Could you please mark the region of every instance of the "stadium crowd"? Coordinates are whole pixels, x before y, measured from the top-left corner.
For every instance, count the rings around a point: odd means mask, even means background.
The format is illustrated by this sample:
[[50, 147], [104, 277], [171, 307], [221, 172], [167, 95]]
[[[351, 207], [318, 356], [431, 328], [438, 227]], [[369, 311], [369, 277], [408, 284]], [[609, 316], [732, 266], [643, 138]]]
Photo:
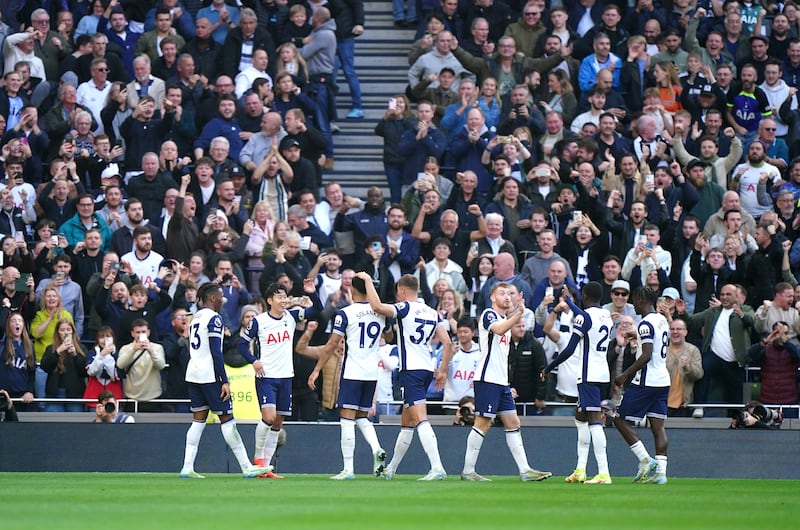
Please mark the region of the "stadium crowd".
[[[291, 305], [324, 307], [311, 344], [325, 344], [334, 312], [352, 302], [350, 284], [355, 273], [368, 272], [383, 302], [394, 302], [394, 283], [405, 273], [420, 277], [420, 298], [436, 309], [458, 345], [443, 392], [431, 388], [428, 399], [456, 403], [469, 394], [478, 356], [475, 317], [488, 306], [492, 285], [506, 281], [526, 308], [524, 318], [511, 329], [510, 383], [525, 413], [550, 413], [545, 401], [576, 402], [576, 359], [566, 362], [542, 385], [538, 374], [557, 354], [557, 335], [569, 330], [572, 315], [552, 312], [563, 287], [580, 301], [582, 286], [596, 280], [615, 323], [606, 344], [612, 381], [634, 361], [638, 344], [627, 334], [640, 318], [628, 298], [640, 284], [659, 292], [657, 310], [669, 319], [670, 414], [703, 417], [702, 403], [744, 403], [745, 366], [760, 366], [760, 401], [777, 405], [798, 405], [800, 218], [800, 13], [797, 4], [706, 0], [636, 1], [634, 6], [596, 0], [456, 0], [393, 2], [395, 25], [418, 29], [409, 51], [408, 88], [391, 99], [374, 132], [384, 139], [383, 163], [390, 197], [371, 187], [364, 198], [348, 196], [324, 172], [333, 168], [336, 120], [365, 118], [354, 60], [356, 38], [365, 31], [362, 0], [122, 1], [2, 2], [3, 81], [0, 96], [0, 223], [2, 263], [0, 387], [29, 411], [34, 398], [132, 398], [142, 411], [187, 410], [186, 406], [149, 403], [156, 398], [186, 399], [187, 337], [199, 285], [213, 281], [223, 287], [224, 352], [228, 366], [248, 364], [236, 349], [251, 319], [267, 310], [260, 294], [275, 280], [286, 286]], [[324, 371], [321, 391], [307, 388], [314, 361], [295, 354], [292, 419], [314, 420], [335, 401], [337, 368]], [[386, 346], [377, 402], [397, 399], [392, 344]], [[336, 76], [340, 67], [349, 86], [351, 110], [335, 108]], [[87, 410], [84, 404], [47, 402], [46, 411]], [[610, 383], [604, 397], [619, 402], [624, 389]], [[316, 293], [305, 292], [305, 278], [315, 280]]]

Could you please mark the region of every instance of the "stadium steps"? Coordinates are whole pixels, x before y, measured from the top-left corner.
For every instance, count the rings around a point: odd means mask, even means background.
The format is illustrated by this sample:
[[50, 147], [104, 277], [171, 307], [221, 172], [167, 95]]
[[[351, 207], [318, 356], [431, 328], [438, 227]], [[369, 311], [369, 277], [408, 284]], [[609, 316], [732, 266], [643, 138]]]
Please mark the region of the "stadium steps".
[[351, 100], [346, 80], [340, 70], [338, 80], [339, 92], [336, 99], [339, 116], [337, 123], [342, 132], [334, 136], [334, 170], [325, 172], [324, 182], [335, 180], [340, 182], [346, 194], [363, 197], [370, 186], [380, 186], [388, 198], [388, 187], [383, 169], [382, 158], [383, 140], [374, 134], [375, 126], [385, 112], [389, 98], [405, 91], [408, 70], [407, 55], [415, 32], [410, 29], [398, 29], [393, 26], [391, 2], [385, 1], [365, 2], [365, 33], [356, 40], [355, 66], [360, 80], [362, 96], [362, 108], [366, 117], [362, 120], [346, 120], [345, 116], [351, 109]]

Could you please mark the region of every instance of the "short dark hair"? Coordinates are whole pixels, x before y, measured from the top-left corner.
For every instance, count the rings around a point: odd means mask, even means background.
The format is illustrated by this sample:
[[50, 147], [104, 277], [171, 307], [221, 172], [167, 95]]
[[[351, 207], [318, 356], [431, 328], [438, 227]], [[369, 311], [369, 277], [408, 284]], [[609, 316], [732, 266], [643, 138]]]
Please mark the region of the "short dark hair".
[[468, 316], [462, 316], [457, 322], [457, 328], [466, 327], [470, 328], [474, 332], [477, 328], [477, 324], [474, 318]]
[[285, 287], [281, 284], [277, 282], [274, 282], [267, 286], [264, 292], [264, 296], [265, 300], [269, 300], [271, 298], [279, 292], [283, 292], [288, 295]]
[[360, 277], [353, 277], [352, 282], [352, 287], [358, 292], [363, 295], [366, 295], [366, 284], [364, 280]]
[[133, 234], [133, 238], [135, 239], [141, 235], [151, 235], [151, 231], [149, 227], [147, 226], [138, 226], [134, 229]]
[[197, 299], [205, 304], [207, 303], [214, 294], [218, 293], [220, 289], [220, 285], [213, 283], [209, 282], [202, 285], [198, 288], [197, 295]]

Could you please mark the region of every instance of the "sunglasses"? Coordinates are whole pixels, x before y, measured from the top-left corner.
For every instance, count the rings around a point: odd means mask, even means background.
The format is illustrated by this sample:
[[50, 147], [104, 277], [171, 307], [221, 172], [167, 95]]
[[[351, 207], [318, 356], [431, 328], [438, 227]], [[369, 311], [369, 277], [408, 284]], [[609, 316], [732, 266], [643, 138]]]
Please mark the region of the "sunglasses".
[[615, 296], [628, 296], [628, 294], [627, 292], [615, 291], [611, 293], [611, 294]]

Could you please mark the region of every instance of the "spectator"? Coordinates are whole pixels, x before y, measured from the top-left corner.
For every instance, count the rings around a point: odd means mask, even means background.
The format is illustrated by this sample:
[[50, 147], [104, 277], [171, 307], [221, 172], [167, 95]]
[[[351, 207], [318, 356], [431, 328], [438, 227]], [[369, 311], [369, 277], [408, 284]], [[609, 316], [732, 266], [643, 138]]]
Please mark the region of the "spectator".
[[77, 102], [89, 109], [97, 126], [93, 131], [97, 134], [101, 134], [105, 131], [102, 122], [101, 111], [105, 105], [111, 90], [112, 83], [108, 79], [109, 70], [108, 61], [103, 58], [96, 58], [91, 61], [90, 69], [91, 73], [91, 78], [77, 87]]
[[156, 10], [155, 19], [155, 27], [151, 30], [144, 32], [138, 40], [136, 46], [136, 55], [147, 54], [153, 62], [162, 55], [159, 49], [160, 45], [167, 37], [175, 40], [177, 49], [184, 48], [185, 40], [181, 35], [176, 33], [172, 27], [173, 21], [173, 16], [167, 8], [161, 7]]
[[286, 274], [295, 286], [302, 289], [303, 279], [307, 278], [311, 266], [308, 260], [301, 251], [300, 246], [301, 240], [300, 235], [295, 232], [287, 232], [283, 245], [274, 248], [271, 255], [265, 259], [265, 267], [259, 282], [259, 288], [261, 292], [281, 274]]
[[269, 61], [266, 50], [260, 49], [254, 49], [252, 53], [251, 64], [241, 70], [235, 77], [235, 93], [238, 98], [242, 98], [248, 90], [251, 90], [256, 79], [267, 79], [271, 87], [275, 85], [267, 72]]
[[686, 417], [690, 415], [687, 405], [694, 402], [694, 383], [704, 376], [701, 354], [697, 347], [685, 340], [688, 332], [686, 321], [679, 319], [675, 319], [670, 324], [670, 338], [666, 361], [671, 378], [671, 384], [668, 399], [668, 416]]
[[202, 157], [205, 151], [211, 147], [212, 139], [221, 136], [228, 140], [230, 145], [229, 149], [229, 153], [232, 158], [238, 160], [239, 156], [244, 144], [240, 136], [241, 129], [235, 117], [236, 107], [236, 98], [233, 94], [228, 95], [227, 94], [219, 97], [217, 106], [219, 115], [215, 117], [204, 126], [200, 135], [194, 143], [194, 149], [195, 159]]
[[230, 28], [224, 42], [221, 55], [223, 72], [232, 78], [236, 77], [236, 73], [242, 71], [252, 63], [252, 51], [258, 49], [265, 50], [268, 57], [273, 57], [275, 53], [275, 45], [271, 35], [262, 25], [258, 25], [258, 20], [255, 12], [249, 8], [242, 9], [238, 26]]
[[316, 121], [318, 127], [329, 143], [325, 153], [329, 161], [325, 164], [327, 169], [333, 169], [333, 147], [331, 123], [335, 117], [335, 59], [337, 46], [335, 33], [336, 23], [331, 18], [331, 13], [326, 7], [316, 8], [312, 16], [312, 33], [307, 38], [311, 40], [301, 48], [300, 52], [303, 59], [307, 62], [309, 77], [308, 91], [313, 98], [317, 105]]
[[144, 217], [148, 219], [157, 219], [160, 215], [163, 199], [168, 189], [177, 187], [172, 177], [159, 170], [159, 158], [155, 152], [145, 152], [141, 159], [142, 174], [130, 179], [127, 188], [130, 196], [138, 198], [142, 204]]
[[[407, 132], [415, 130], [416, 125], [413, 118], [408, 99], [403, 95], [397, 95], [389, 100], [388, 107], [382, 118], [375, 127], [375, 134], [383, 138], [383, 160], [384, 168], [390, 188], [390, 199], [393, 204], [401, 200], [401, 184], [405, 181], [404, 166], [407, 159], [400, 151], [401, 140]], [[417, 148], [412, 152], [417, 155]], [[419, 134], [415, 131], [415, 139]], [[419, 147], [419, 139], [415, 144]], [[423, 137], [427, 139], [427, 135]]]
[[534, 408], [524, 408], [519, 405], [517, 407], [520, 412], [525, 411], [526, 415], [541, 414], [545, 407], [545, 401], [546, 385], [540, 380], [539, 375], [547, 364], [545, 352], [541, 344], [534, 336], [532, 330], [526, 330], [525, 321], [520, 319], [511, 329], [511, 339], [509, 343], [509, 383], [511, 387], [512, 396], [517, 403], [534, 403]]
[[19, 410], [26, 411], [33, 400], [36, 369], [35, 357], [33, 344], [29, 336], [26, 323], [21, 313], [11, 313], [7, 320], [2, 341], [2, 354], [0, 354], [0, 388], [4, 392], [7, 399], [14, 398], [21, 398], [22, 402]]
[[[52, 339], [52, 345], [47, 346], [42, 357], [41, 367], [47, 374], [45, 394], [47, 398], [56, 399], [83, 399], [86, 384], [85, 379], [86, 354], [80, 342], [71, 318], [62, 318], [57, 321]], [[80, 412], [85, 410], [82, 403], [67, 403], [51, 402], [46, 404], [45, 408], [46, 412]]]
[[59, 302], [66, 311], [72, 315], [72, 319], [75, 323], [75, 327], [79, 337], [83, 333], [84, 309], [82, 291], [82, 287], [73, 281], [70, 275], [72, 268], [72, 260], [69, 255], [61, 253], [57, 255], [54, 261], [54, 276], [48, 279], [43, 279], [39, 284], [36, 291], [36, 296], [39, 301], [44, 298], [48, 288], [57, 288], [59, 296]]
[[[751, 308], [740, 306], [736, 299], [736, 285], [728, 284], [722, 287], [720, 293], [720, 305], [696, 313], [690, 316], [685, 315], [685, 305], [680, 300], [675, 304], [680, 317], [687, 319], [689, 326], [697, 331], [702, 330], [703, 378], [698, 381], [695, 388], [695, 401], [700, 404], [708, 402], [710, 388], [715, 384], [722, 387], [724, 403], [738, 404], [743, 402], [742, 387], [744, 380], [744, 371], [743, 367], [746, 363], [750, 344], [749, 333], [756, 319]], [[702, 417], [704, 412], [702, 408], [693, 411], [693, 417]], [[734, 413], [736, 409], [729, 409], [729, 415]]]
[[[83, 194], [78, 197], [76, 214], [64, 223], [61, 227], [62, 234], [66, 237], [69, 246], [76, 248], [79, 243], [83, 241], [89, 229], [98, 231], [101, 237], [101, 252], [108, 252], [111, 248], [111, 237], [112, 233], [105, 221], [94, 211], [94, 202], [91, 194]], [[74, 250], [75, 253], [80, 250]]]
[[[798, 344], [798, 330], [800, 330], [800, 315], [793, 305], [793, 289], [790, 283], [780, 282], [775, 285], [775, 292], [773, 300], [765, 300], [755, 313], [755, 329], [763, 340], [771, 334], [775, 335], [776, 324], [780, 322], [786, 325], [785, 339], [796, 345]], [[768, 403], [778, 403], [770, 401], [764, 401]], [[781, 337], [785, 332], [781, 330]]]
[[84, 399], [98, 399], [102, 405], [103, 400], [98, 397], [107, 391], [114, 398], [122, 399], [123, 395], [122, 382], [116, 365], [117, 351], [113, 331], [109, 326], [103, 326], [97, 331], [95, 345], [88, 354], [86, 361], [86, 370], [88, 378]]
[[[172, 313], [172, 329], [161, 339], [165, 352], [165, 358], [167, 365], [165, 399], [188, 399], [188, 390], [185, 383], [185, 376], [189, 358], [189, 314], [185, 308], [173, 308]], [[176, 403], [170, 406], [174, 412], [189, 412], [189, 407], [183, 403]]]
[[581, 63], [578, 82], [581, 92], [589, 91], [596, 83], [596, 78], [599, 72], [604, 69], [610, 70], [613, 76], [612, 87], [618, 89], [620, 88], [620, 74], [622, 67], [622, 60], [612, 52], [610, 38], [604, 33], [596, 33], [593, 39], [593, 45], [594, 53], [584, 58]]
[[[456, 79], [452, 88], [457, 90], [463, 73], [468, 72], [451, 50], [457, 44], [450, 31], [445, 30], [439, 32], [436, 36], [433, 49], [419, 57], [408, 71], [408, 83], [410, 87], [415, 87], [424, 79], [428, 78], [433, 74], [437, 75], [445, 68], [449, 68], [455, 73]], [[430, 83], [430, 88], [439, 88], [438, 79]], [[462, 52], [467, 56], [467, 52]]]
[[161, 397], [161, 371], [166, 365], [164, 348], [160, 344], [150, 341], [150, 325], [146, 319], [138, 319], [133, 321], [130, 333], [133, 340], [121, 347], [119, 353], [118, 366], [127, 372], [124, 382], [124, 390], [127, 397], [138, 401], [138, 410], [142, 412], [158, 412], [162, 410], [161, 405], [146, 402]]
[[[761, 389], [759, 399], [762, 403], [774, 405], [792, 405], [798, 402], [797, 373], [800, 362], [800, 350], [795, 342], [789, 340], [790, 326], [787, 322], [778, 321], [773, 324], [771, 333], [760, 341], [751, 347], [748, 353], [752, 360], [751, 364], [761, 366]], [[791, 417], [797, 416], [795, 410], [789, 410], [787, 415]]]
[[165, 253], [165, 243], [160, 230], [147, 219], [144, 218], [144, 211], [142, 202], [138, 198], [132, 197], [125, 203], [125, 221], [124, 225], [114, 231], [111, 237], [111, 248], [116, 254], [121, 255], [126, 254], [134, 249], [134, 241], [133, 232], [138, 227], [146, 227], [150, 229], [153, 240], [153, 248], [160, 254]]

